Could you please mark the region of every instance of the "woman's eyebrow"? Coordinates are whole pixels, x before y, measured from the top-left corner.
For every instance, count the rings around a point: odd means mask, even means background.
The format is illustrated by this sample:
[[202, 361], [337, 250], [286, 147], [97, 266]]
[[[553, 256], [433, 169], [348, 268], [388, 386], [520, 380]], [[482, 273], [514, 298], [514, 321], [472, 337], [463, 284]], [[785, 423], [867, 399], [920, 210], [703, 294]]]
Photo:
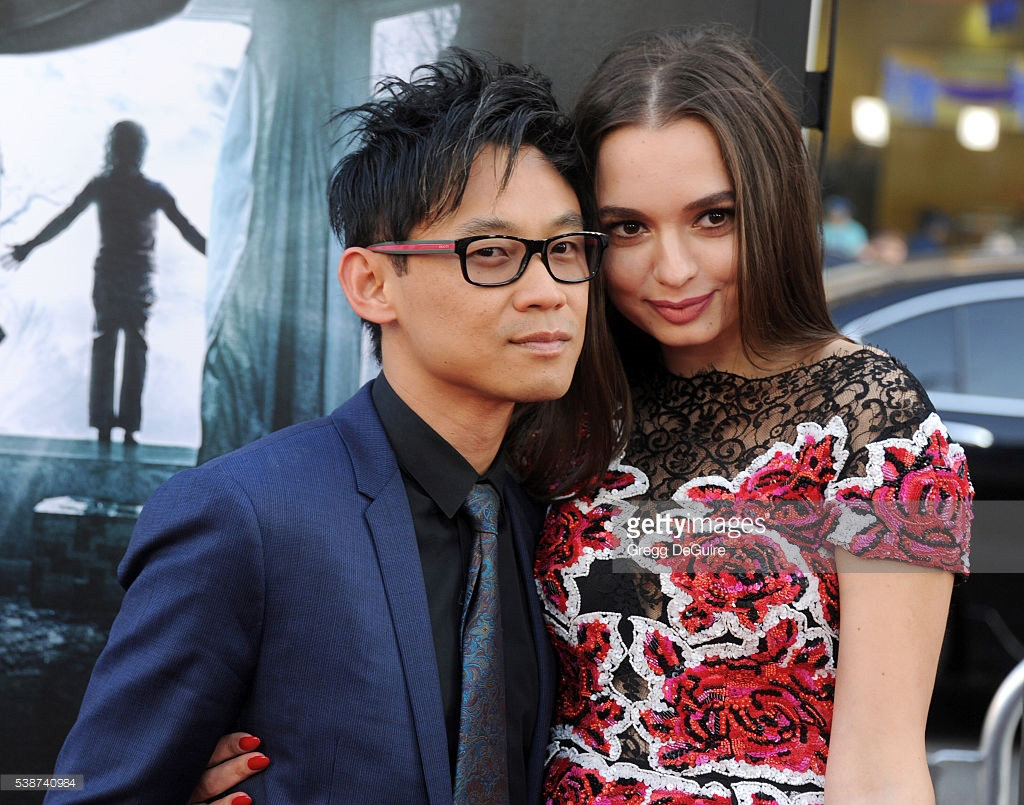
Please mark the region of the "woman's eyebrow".
[[[735, 204], [735, 192], [731, 190], [724, 190], [712, 193], [690, 202], [682, 208], [686, 211], [692, 211], [727, 204]], [[603, 218], [643, 218], [642, 212], [634, 208], [612, 205], [599, 208], [599, 216]]]
[[722, 205], [728, 203], [735, 203], [735, 192], [732, 190], [725, 190], [710, 194], [695, 200], [687, 204], [684, 208], [689, 211]]

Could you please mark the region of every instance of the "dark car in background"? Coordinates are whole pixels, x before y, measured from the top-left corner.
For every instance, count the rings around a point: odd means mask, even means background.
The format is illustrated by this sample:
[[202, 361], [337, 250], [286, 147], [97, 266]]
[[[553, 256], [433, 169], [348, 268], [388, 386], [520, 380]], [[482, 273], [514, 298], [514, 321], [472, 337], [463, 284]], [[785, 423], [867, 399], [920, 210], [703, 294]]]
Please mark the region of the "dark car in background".
[[953, 258], [914, 262], [896, 266], [844, 266], [826, 272], [826, 284], [834, 320], [843, 332], [856, 340], [877, 345], [904, 362], [924, 385], [951, 434], [967, 451], [971, 474], [978, 496], [991, 501], [1024, 497], [1024, 255], [1014, 260], [985, 258]]
[[972, 577], [956, 587], [933, 709], [933, 718], [974, 732], [998, 683], [1024, 655], [1024, 254], [1007, 257], [958, 256], [893, 265], [848, 265], [826, 270], [825, 279], [832, 316], [839, 329], [858, 342], [876, 345], [901, 360], [923, 384], [953, 439], [963, 445], [976, 495], [971, 554]]

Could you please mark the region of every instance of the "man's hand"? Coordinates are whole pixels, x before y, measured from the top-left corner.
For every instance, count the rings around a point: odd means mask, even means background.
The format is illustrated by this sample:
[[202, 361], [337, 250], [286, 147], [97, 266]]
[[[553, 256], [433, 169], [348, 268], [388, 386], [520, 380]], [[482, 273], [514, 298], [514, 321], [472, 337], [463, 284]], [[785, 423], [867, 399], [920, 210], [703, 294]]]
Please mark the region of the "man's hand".
[[246, 733], [232, 733], [221, 738], [215, 748], [207, 767], [189, 800], [189, 804], [210, 801], [211, 805], [249, 805], [252, 801], [248, 795], [238, 792], [215, 800], [211, 799], [238, 784], [268, 766], [270, 762], [266, 755], [253, 751], [261, 744], [259, 739]]

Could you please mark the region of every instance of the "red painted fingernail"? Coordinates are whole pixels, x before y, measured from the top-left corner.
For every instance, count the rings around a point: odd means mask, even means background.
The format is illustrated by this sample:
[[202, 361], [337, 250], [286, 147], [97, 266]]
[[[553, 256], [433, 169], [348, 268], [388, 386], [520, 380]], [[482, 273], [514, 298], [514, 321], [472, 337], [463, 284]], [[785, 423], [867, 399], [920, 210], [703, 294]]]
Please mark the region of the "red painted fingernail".
[[261, 755], [249, 759], [247, 762], [247, 766], [254, 771], [259, 771], [265, 769], [270, 764], [270, 760], [266, 755]]
[[251, 797], [243, 793], [236, 796], [232, 798], [230, 805], [251, 805], [252, 801]]
[[247, 752], [255, 750], [261, 743], [260, 739], [254, 736], [244, 736], [239, 741], [239, 745], [242, 750]]

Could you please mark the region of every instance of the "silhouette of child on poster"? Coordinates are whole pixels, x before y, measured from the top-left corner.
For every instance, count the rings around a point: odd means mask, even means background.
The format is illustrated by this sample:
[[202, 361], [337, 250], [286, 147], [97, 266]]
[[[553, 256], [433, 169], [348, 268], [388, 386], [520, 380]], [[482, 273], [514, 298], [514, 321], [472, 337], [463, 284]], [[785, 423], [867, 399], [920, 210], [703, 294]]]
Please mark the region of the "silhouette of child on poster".
[[[110, 444], [112, 427], [123, 428], [125, 446], [137, 445], [135, 435], [141, 425], [141, 399], [147, 359], [146, 324], [155, 296], [152, 284], [156, 213], [162, 211], [190, 245], [205, 256], [206, 240], [178, 209], [173, 195], [161, 184], [146, 177], [141, 171], [147, 140], [144, 128], [131, 120], [115, 123], [107, 139], [105, 171], [91, 180], [67, 208], [46, 225], [33, 239], [14, 247], [4, 260], [4, 268], [16, 268], [33, 250], [63, 232], [91, 203], [97, 204], [100, 232], [100, 249], [94, 264], [95, 274], [92, 297], [95, 314], [90, 376], [89, 425], [97, 429], [100, 444]], [[116, 414], [114, 408], [115, 358], [119, 331], [124, 333], [123, 367], [119, 403]]]
[[[2, 208], [2, 187], [4, 172], [2, 150], [0, 150], [0, 208]], [[0, 342], [2, 342], [6, 336], [6, 334], [1, 325], [0, 327]]]

